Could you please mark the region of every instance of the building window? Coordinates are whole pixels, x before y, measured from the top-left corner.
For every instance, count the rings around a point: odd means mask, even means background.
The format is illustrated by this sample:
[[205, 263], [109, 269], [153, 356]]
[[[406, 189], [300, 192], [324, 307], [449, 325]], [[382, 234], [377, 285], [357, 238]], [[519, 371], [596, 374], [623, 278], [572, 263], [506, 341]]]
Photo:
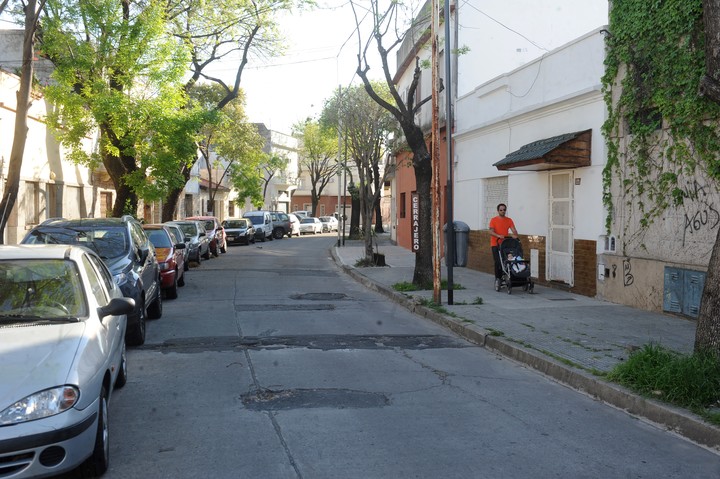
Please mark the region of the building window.
[[26, 188], [25, 202], [26, 218], [25, 223], [29, 225], [34, 225], [39, 223], [40, 213], [40, 190], [39, 183], [35, 182], [25, 182], [25, 190]]
[[400, 218], [405, 218], [406, 216], [406, 192], [401, 192], [400, 195], [399, 214]]
[[232, 200], [228, 205], [228, 213], [229, 217], [234, 217], [235, 215], [235, 204]]

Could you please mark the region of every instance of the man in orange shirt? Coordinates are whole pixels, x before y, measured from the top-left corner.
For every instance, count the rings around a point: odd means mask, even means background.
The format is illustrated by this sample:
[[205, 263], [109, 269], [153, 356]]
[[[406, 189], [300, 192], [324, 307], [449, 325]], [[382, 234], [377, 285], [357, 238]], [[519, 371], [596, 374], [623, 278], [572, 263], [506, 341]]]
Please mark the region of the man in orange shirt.
[[516, 239], [518, 234], [512, 219], [506, 216], [507, 206], [503, 203], [499, 203], [497, 207], [498, 216], [492, 218], [489, 224], [491, 248], [495, 267], [495, 290], [499, 291], [503, 273], [499, 256], [498, 251], [499, 242], [507, 236], [511, 236]]

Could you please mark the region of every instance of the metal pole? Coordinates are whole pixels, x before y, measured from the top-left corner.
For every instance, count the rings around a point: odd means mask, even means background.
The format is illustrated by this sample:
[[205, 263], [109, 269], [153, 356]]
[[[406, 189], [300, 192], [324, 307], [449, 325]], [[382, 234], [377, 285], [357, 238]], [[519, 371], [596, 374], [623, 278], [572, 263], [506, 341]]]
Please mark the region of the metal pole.
[[447, 242], [446, 249], [447, 253], [446, 258], [448, 290], [447, 295], [448, 305], [453, 305], [453, 269], [455, 257], [455, 238], [453, 210], [453, 161], [452, 132], [454, 123], [452, 113], [452, 90], [450, 24], [451, 19], [450, 4], [450, 0], [445, 0], [445, 26], [444, 30], [445, 42], [445, 79], [444, 83], [445, 89], [446, 109], [445, 122], [447, 169], [446, 204]]
[[[338, 146], [337, 159], [338, 165], [340, 165], [341, 159], [341, 136], [342, 132], [341, 123], [341, 110], [340, 105], [342, 93], [341, 89], [341, 85], [338, 85]], [[341, 192], [340, 188], [341, 176], [342, 172], [339, 172], [338, 176], [337, 195], [338, 193], [337, 204], [338, 220], [340, 220], [340, 196]], [[341, 235], [340, 228], [338, 228], [338, 233], [337, 246], [340, 247], [341, 245]], [[338, 224], [342, 224], [339, 221]]]

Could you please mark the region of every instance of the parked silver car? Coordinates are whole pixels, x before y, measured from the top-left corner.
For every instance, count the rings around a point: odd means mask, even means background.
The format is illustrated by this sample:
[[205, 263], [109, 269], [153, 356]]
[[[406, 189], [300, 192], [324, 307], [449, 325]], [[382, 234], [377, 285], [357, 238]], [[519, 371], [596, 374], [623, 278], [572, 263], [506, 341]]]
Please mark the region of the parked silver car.
[[181, 220], [168, 222], [165, 224], [173, 224], [179, 226], [188, 240], [189, 244], [189, 260], [199, 263], [204, 259], [210, 259], [210, 240], [202, 222], [195, 220]]
[[62, 245], [0, 246], [0, 376], [0, 469], [2, 476], [15, 478], [44, 477], [75, 470], [82, 476], [99, 476], [107, 470], [109, 461], [108, 404], [114, 389], [123, 386], [127, 380], [125, 337], [127, 314], [135, 309], [134, 299], [124, 297], [103, 261], [86, 247]]

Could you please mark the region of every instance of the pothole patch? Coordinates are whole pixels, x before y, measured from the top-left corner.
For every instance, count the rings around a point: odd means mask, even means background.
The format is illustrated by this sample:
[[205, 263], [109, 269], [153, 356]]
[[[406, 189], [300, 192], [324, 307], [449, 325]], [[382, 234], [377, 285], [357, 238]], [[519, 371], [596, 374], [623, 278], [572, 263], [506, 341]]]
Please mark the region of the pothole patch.
[[305, 293], [303, 294], [297, 294], [289, 296], [291, 299], [300, 300], [327, 301], [332, 301], [345, 300], [350, 298], [346, 294], [342, 293]]
[[246, 394], [241, 397], [242, 402], [247, 409], [253, 410], [272, 411], [308, 408], [334, 408], [338, 409], [353, 408], [375, 408], [384, 407], [390, 404], [389, 398], [385, 394], [343, 389], [299, 389], [277, 390], [264, 389], [260, 391]]

